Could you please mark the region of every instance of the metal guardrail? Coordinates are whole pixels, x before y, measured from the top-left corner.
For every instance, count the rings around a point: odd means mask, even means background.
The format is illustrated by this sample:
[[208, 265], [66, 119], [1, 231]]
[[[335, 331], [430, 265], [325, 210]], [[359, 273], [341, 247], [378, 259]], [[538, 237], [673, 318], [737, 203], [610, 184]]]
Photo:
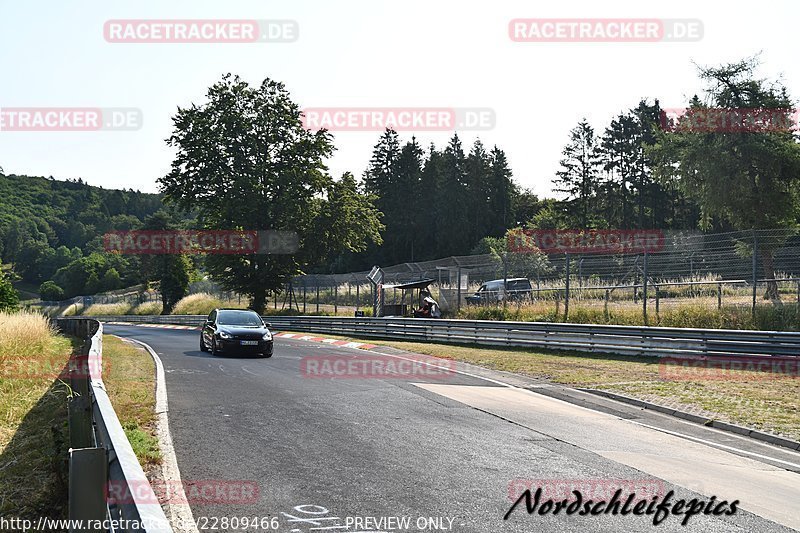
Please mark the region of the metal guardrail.
[[[109, 399], [102, 377], [102, 325], [99, 320], [84, 318], [61, 318], [53, 321], [61, 332], [87, 340], [82, 353], [71, 359], [69, 379], [74, 393], [69, 405], [70, 445], [69, 476], [69, 520], [108, 524], [108, 529], [83, 528], [70, 531], [105, 531], [120, 532], [171, 533], [172, 529], [142, 469]], [[127, 495], [119, 501], [109, 498], [109, 487], [114, 487], [113, 493]]]
[[[515, 346], [596, 353], [609, 353], [639, 356], [800, 356], [800, 333], [771, 331], [702, 329], [526, 322], [391, 318], [358, 318], [291, 316], [263, 316], [264, 320], [272, 324], [274, 329], [380, 338], [449, 343]], [[186, 316], [136, 316], [96, 317], [106, 322], [155, 323], [201, 326], [206, 316], [190, 315]]]

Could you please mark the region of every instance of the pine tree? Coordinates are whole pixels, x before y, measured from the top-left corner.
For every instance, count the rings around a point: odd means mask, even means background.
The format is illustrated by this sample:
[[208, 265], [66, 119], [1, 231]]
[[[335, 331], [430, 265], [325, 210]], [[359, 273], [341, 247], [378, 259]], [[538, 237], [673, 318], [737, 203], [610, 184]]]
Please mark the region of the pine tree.
[[568, 219], [581, 228], [588, 228], [593, 226], [594, 218], [591, 206], [593, 199], [597, 193], [599, 178], [600, 162], [596, 137], [592, 128], [584, 118], [577, 126], [570, 131], [570, 141], [563, 151], [563, 158], [560, 163], [562, 168], [556, 173], [555, 190], [567, 194], [566, 204], [568, 211]]

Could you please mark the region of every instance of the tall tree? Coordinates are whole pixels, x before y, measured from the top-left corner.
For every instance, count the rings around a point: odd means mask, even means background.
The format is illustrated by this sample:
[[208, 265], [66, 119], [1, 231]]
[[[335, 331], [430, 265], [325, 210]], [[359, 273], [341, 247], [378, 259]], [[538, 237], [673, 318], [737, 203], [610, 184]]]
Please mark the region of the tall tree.
[[455, 255], [467, 253], [473, 244], [468, 230], [469, 226], [468, 212], [469, 202], [465, 171], [466, 158], [459, 137], [455, 133], [443, 152], [438, 183], [436, 201], [439, 205], [439, 223], [436, 235], [436, 244], [441, 256]]
[[[687, 195], [698, 202], [702, 210], [704, 225], [714, 218], [727, 222], [734, 229], [792, 228], [797, 225], [800, 196], [800, 146], [796, 132], [789, 130], [768, 130], [773, 124], [756, 122], [752, 127], [755, 131], [717, 131], [694, 122], [693, 118], [712, 109], [732, 116], [742, 110], [772, 110], [772, 116], [782, 116], [788, 124], [795, 107], [786, 87], [779, 82], [769, 82], [756, 76], [759, 60], [750, 58], [716, 67], [699, 67], [699, 77], [706, 85], [704, 99], [692, 98], [687, 114], [678, 120], [676, 131], [662, 132], [651, 152], [660, 178], [675, 181]], [[762, 240], [758, 244], [765, 277], [774, 279], [773, 250], [783, 242], [780, 237], [776, 240]], [[769, 282], [765, 298], [778, 299], [777, 285]]]
[[491, 222], [488, 235], [497, 237], [504, 235], [508, 229], [519, 226], [515, 221], [515, 209], [518, 204], [517, 200], [520, 194], [518, 186], [514, 183], [513, 174], [506, 155], [504, 151], [494, 146], [489, 155], [489, 167], [488, 180], [490, 193], [489, 200], [489, 211], [491, 215]]
[[588, 228], [593, 226], [593, 219], [591, 205], [597, 191], [599, 176], [599, 158], [597, 142], [593, 129], [584, 118], [577, 126], [570, 131], [569, 142], [562, 152], [564, 156], [560, 163], [562, 168], [556, 173], [555, 190], [567, 194], [566, 204], [572, 219], [580, 228]]
[[413, 136], [411, 141], [403, 145], [398, 158], [395, 172], [397, 197], [399, 210], [394, 213], [397, 237], [396, 256], [392, 262], [395, 263], [408, 260], [413, 261], [419, 256], [419, 233], [425, 222], [423, 218], [427, 205], [427, 198], [421, 188], [423, 157], [423, 151]]
[[380, 223], [377, 217], [365, 218], [360, 226], [341, 226], [338, 220], [331, 221], [337, 241], [320, 241], [315, 220], [319, 216], [334, 183], [323, 161], [333, 153], [332, 136], [325, 130], [310, 132], [303, 127], [300, 108], [291, 99], [283, 84], [266, 78], [259, 87], [252, 87], [238, 77], [228, 74], [210, 88], [205, 103], [179, 109], [173, 120], [174, 130], [167, 143], [177, 151], [171, 172], [158, 181], [167, 200], [186, 210], [196, 209], [205, 228], [237, 230], [285, 230], [298, 232], [301, 248], [295, 255], [208, 255], [205, 266], [224, 288], [248, 295], [253, 309], [263, 311], [269, 293], [277, 295], [289, 280], [309, 264], [317, 264], [338, 254], [349, 245], [362, 244], [374, 237], [374, 230]]
[[466, 216], [469, 224], [461, 230], [468, 234], [470, 247], [482, 238], [490, 234], [494, 224], [496, 215], [492, 209], [493, 185], [490, 181], [490, 158], [479, 138], [474, 143], [465, 161], [464, 170], [464, 178], [465, 196], [468, 202], [466, 206]]

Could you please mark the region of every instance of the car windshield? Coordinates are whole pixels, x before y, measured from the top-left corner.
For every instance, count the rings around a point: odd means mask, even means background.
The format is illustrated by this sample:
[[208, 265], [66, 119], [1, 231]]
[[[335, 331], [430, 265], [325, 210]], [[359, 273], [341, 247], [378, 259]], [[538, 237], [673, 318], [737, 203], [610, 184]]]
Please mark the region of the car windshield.
[[219, 325], [253, 327], [261, 327], [263, 324], [258, 314], [254, 312], [242, 311], [220, 311], [218, 315], [218, 319], [217, 321]]

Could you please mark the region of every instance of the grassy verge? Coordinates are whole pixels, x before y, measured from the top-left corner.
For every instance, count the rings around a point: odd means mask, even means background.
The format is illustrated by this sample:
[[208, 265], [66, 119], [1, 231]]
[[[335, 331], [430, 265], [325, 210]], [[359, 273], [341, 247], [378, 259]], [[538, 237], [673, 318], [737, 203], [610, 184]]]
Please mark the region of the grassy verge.
[[[653, 304], [649, 309], [649, 325], [668, 327], [779, 330], [800, 331], [800, 306], [794, 303], [788, 303], [778, 306], [767, 304], [758, 306], [754, 317], [749, 306], [727, 306], [717, 309], [715, 302], [692, 303], [672, 302], [668, 308], [662, 307], [659, 313], [655, 313]], [[455, 318], [477, 320], [494, 320], [564, 322], [563, 301], [558, 311], [554, 302], [541, 301], [534, 304], [501, 306], [464, 306]], [[570, 304], [570, 313], [567, 322], [593, 324], [644, 325], [641, 304], [620, 305], [612, 304], [606, 312], [602, 304], [585, 304], [575, 302]]]
[[[757, 374], [743, 370], [733, 370], [723, 379], [686, 381], [670, 379], [672, 372], [662, 372], [658, 358], [633, 357], [609, 354], [580, 354], [524, 349], [479, 347], [380, 340], [379, 344], [390, 346], [417, 353], [470, 363], [492, 369], [517, 373], [569, 386], [611, 391], [715, 419], [729, 422], [777, 434], [800, 441], [800, 378], [785, 376]], [[328, 337], [375, 342], [371, 339], [324, 335]]]
[[69, 443], [66, 412], [67, 388], [57, 377], [78, 345], [66, 338], [57, 336], [45, 318], [38, 314], [21, 312], [16, 314], [0, 313], [0, 433], [0, 516], [33, 519], [40, 517], [63, 518], [66, 512], [67, 497], [66, 460]]
[[162, 461], [155, 432], [155, 389], [154, 385], [155, 375], [154, 364], [150, 355], [143, 349], [113, 336], [105, 335], [103, 340], [104, 381], [111, 401], [128, 438], [143, 468], [147, 471]]

